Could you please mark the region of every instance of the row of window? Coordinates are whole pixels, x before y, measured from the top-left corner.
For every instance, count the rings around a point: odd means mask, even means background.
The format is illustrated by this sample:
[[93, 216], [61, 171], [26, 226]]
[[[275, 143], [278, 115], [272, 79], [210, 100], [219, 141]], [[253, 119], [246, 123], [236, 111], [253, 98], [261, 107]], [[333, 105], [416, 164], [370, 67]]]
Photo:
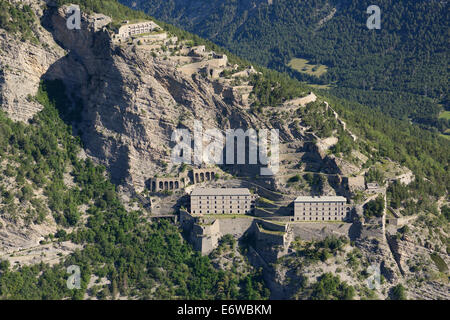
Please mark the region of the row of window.
[[131, 29], [136, 29], [149, 28], [153, 26], [150, 24], [145, 24], [143, 25], [129, 25], [128, 27]]
[[130, 34], [139, 34], [148, 32], [151, 30], [132, 30], [131, 29]]
[[336, 218], [328, 217], [297, 217], [295, 218], [297, 219], [293, 218], [292, 221], [296, 220], [297, 221], [332, 221], [337, 220]]
[[238, 210], [234, 211], [230, 210], [198, 210], [198, 213], [197, 210], [193, 210], [192, 213], [195, 214], [200, 214], [204, 213], [209, 214], [227, 214], [231, 213], [231, 214], [235, 213], [239, 214], [243, 214], [249, 211], [247, 210]]
[[252, 197], [250, 196], [192, 196], [191, 199], [194, 197], [196, 197], [199, 199], [210, 199], [208, 200], [217, 199], [242, 199], [240, 200], [248, 199], [248, 200]]
[[[327, 209], [329, 210], [327, 211], [331, 211], [333, 208], [307, 208], [309, 209], [303, 208], [303, 211], [313, 211], [315, 209], [315, 211], [320, 211], [318, 210], [325, 211]], [[339, 210], [343, 210], [344, 208], [334, 208], [335, 212], [336, 211], [339, 209]], [[301, 209], [296, 209], [299, 210]]]
[[[248, 201], [246, 200], [237, 200], [221, 201], [219, 199], [219, 203], [219, 204], [228, 203], [228, 202], [231, 203], [243, 202], [248, 203]], [[199, 204], [202, 204], [202, 200], [198, 201]], [[206, 201], [206, 204], [209, 204], [210, 202], [211, 201]], [[217, 201], [216, 201], [213, 202], [216, 204], [218, 203]], [[193, 201], [194, 204], [197, 201]], [[204, 203], [205, 205], [205, 201], [203, 201], [203, 205]], [[212, 201], [211, 202], [212, 204]]]
[[[219, 208], [220, 209], [222, 208], [227, 209], [238, 209], [242, 208], [247, 209], [250, 207], [247, 205], [243, 206], [239, 206], [239, 205], [237, 206], [221, 206], [223, 207], [219, 206]], [[216, 206], [213, 207], [216, 209], [218, 208], [217, 206]], [[252, 208], [254, 207], [252, 206], [251, 206]]]
[[[313, 215], [331, 215], [329, 216], [333, 215], [332, 213], [325, 212], [319, 213], [321, 212], [314, 212], [316, 213], [310, 212], [308, 213], [310, 214], [304, 213], [303, 212], [302, 216]], [[335, 212], [334, 211], [334, 215], [343, 215], [346, 213], [342, 212]]]

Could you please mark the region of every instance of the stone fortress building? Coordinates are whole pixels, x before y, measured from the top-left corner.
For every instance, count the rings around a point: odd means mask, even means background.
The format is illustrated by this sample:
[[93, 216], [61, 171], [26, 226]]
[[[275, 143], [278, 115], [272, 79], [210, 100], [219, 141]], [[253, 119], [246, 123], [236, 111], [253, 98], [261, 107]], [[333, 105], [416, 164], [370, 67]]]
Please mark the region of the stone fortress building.
[[[189, 241], [193, 244], [194, 248], [204, 254], [208, 254], [217, 247], [222, 236], [229, 234], [239, 240], [247, 234], [255, 241], [254, 248], [265, 261], [273, 263], [280, 257], [289, 253], [289, 247], [294, 238], [298, 236], [306, 240], [313, 240], [323, 239], [329, 236], [344, 236], [348, 235], [351, 224], [344, 222], [348, 214], [350, 208], [345, 197], [335, 196], [309, 197], [298, 197], [294, 202], [294, 213], [289, 216], [278, 216], [267, 219], [252, 214], [256, 205], [257, 195], [253, 194], [246, 188], [203, 188], [197, 187], [192, 192], [190, 196], [191, 207], [189, 211], [181, 207], [179, 216], [181, 226], [188, 236]], [[233, 214], [232, 219], [227, 219], [227, 214]], [[333, 221], [338, 223], [328, 223]], [[276, 249], [272, 250], [275, 245]]]
[[194, 184], [213, 181], [215, 178], [217, 173], [217, 169], [213, 168], [195, 168], [176, 177], [157, 177], [151, 178], [146, 181], [147, 188], [152, 192], [176, 191], [184, 188], [190, 184], [188, 183]]
[[179, 178], [171, 177], [155, 177], [157, 178], [152, 178], [147, 181], [147, 184], [151, 192], [156, 192], [167, 191], [178, 190], [185, 187], [186, 185], [186, 179], [183, 177]]
[[129, 21], [125, 21], [125, 24], [120, 27], [117, 34], [117, 37], [124, 40], [136, 35], [147, 33], [157, 30], [161, 29], [157, 24], [152, 21], [147, 21], [136, 23], [129, 23]]
[[191, 205], [191, 214], [248, 214], [254, 209], [255, 205], [256, 196], [250, 193], [249, 189], [245, 188], [195, 188], [192, 192], [190, 197]]
[[294, 202], [294, 221], [344, 221], [350, 208], [347, 204], [346, 198], [341, 196], [322, 196], [318, 197], [310, 196], [299, 196]]

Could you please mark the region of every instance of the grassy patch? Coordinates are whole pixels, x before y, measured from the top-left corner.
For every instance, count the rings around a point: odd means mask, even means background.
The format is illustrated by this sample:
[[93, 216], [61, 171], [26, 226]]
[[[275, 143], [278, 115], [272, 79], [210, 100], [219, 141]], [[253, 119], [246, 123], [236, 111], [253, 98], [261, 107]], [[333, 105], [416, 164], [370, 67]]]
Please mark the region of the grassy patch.
[[298, 58], [294, 58], [289, 62], [288, 66], [297, 71], [303, 73], [314, 76], [319, 77], [325, 73], [327, 72], [327, 66], [318, 64], [318, 65], [309, 64], [309, 61], [305, 59]]
[[439, 118], [450, 120], [450, 111], [446, 111], [442, 112], [439, 116]]
[[443, 259], [436, 253], [432, 253], [431, 255], [430, 253], [430, 257], [436, 265], [439, 271], [442, 272], [446, 272], [448, 271], [448, 267]]
[[335, 86], [333, 86], [329, 84], [324, 85], [320, 84], [306, 83], [304, 83], [313, 88], [319, 89], [328, 90], [334, 87]]
[[259, 197], [258, 199], [259, 203], [261, 203], [273, 205], [275, 204], [274, 201], [268, 199], [263, 197]]
[[259, 231], [264, 233], [276, 235], [284, 235], [285, 233], [286, 232], [280, 231], [271, 230], [264, 228], [264, 226], [262, 224], [258, 223], [258, 225]]
[[301, 176], [298, 174], [297, 175], [290, 177], [287, 182], [290, 183], [292, 183], [297, 182], [301, 180]]

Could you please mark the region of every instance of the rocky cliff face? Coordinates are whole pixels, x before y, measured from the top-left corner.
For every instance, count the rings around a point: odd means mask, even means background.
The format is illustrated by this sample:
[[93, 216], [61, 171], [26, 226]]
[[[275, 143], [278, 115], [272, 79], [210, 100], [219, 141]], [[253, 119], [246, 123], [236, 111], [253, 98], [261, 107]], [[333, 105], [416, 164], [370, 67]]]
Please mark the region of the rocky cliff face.
[[[152, 55], [150, 50], [135, 44], [121, 44], [113, 43], [111, 30], [94, 28], [92, 17], [82, 14], [81, 30], [70, 30], [66, 28], [65, 7], [48, 9], [42, 20], [45, 28], [49, 31], [56, 41], [68, 54], [55, 61], [46, 71], [42, 78], [63, 80], [72, 99], [81, 101], [83, 106], [82, 121], [75, 127], [83, 140], [87, 154], [106, 166], [114, 182], [139, 192], [143, 190], [147, 180], [157, 174], [176, 173], [176, 166], [172, 165], [170, 158], [172, 145], [171, 136], [175, 128], [180, 127], [188, 128], [193, 133], [194, 119], [202, 121], [204, 129], [215, 128], [221, 129], [276, 128], [280, 130], [281, 142], [302, 140], [303, 136], [276, 119], [270, 119], [251, 113], [240, 96], [230, 97], [229, 92], [233, 90], [233, 85], [228, 82], [202, 76], [200, 71], [190, 75], [182, 71], [178, 61], [167, 54]], [[310, 148], [309, 152], [320, 157], [316, 148]]]
[[[81, 30], [69, 30], [66, 25], [67, 7], [58, 8], [39, 0], [26, 1], [36, 15], [33, 30], [38, 42], [22, 41], [19, 36], [0, 29], [0, 107], [12, 119], [26, 122], [43, 107], [31, 98], [36, 95], [40, 80], [62, 80], [67, 88], [66, 92], [73, 104], [73, 108], [82, 105], [81, 120], [73, 124], [75, 133], [81, 136], [86, 154], [107, 167], [113, 182], [138, 192], [143, 190], [147, 180], [155, 175], [177, 174], [177, 168], [170, 160], [172, 131], [178, 127], [188, 128], [192, 133], [194, 120], [201, 120], [204, 129], [217, 128], [223, 131], [229, 128], [279, 129], [281, 143], [300, 145], [306, 162], [330, 164], [313, 144], [304, 146], [302, 140], [309, 138], [276, 116], [268, 117], [251, 113], [248, 107], [248, 89], [243, 100], [239, 93], [241, 88], [252, 88], [247, 85], [232, 84], [232, 79], [227, 80], [208, 77], [201, 74], [200, 70], [190, 73], [183, 72], [179, 60], [192, 59], [185, 55], [173, 57], [159, 49], [156, 54], [147, 47], [134, 44], [119, 44], [112, 42], [112, 31], [96, 23], [96, 17], [81, 13]], [[38, 245], [45, 235], [56, 231], [56, 225], [52, 224], [26, 233], [17, 231], [22, 229], [19, 224], [3, 235], [3, 239], [16, 239], [2, 243], [12, 250]], [[245, 167], [240, 172], [249, 175], [249, 168]], [[330, 169], [337, 172], [337, 168]]]
[[[172, 169], [170, 158], [171, 133], [181, 122], [193, 132], [192, 128], [194, 119], [202, 121], [205, 128], [212, 127], [224, 128], [229, 126], [247, 128], [255, 125], [255, 119], [247, 113], [241, 110], [242, 106], [226, 103], [223, 93], [227, 88], [222, 86], [221, 90], [210, 81], [199, 76], [190, 77], [177, 70], [177, 64], [162, 57], [153, 57], [148, 50], [142, 50], [137, 46], [114, 46], [107, 31], [94, 31], [89, 23], [89, 17], [83, 15], [82, 30], [67, 30], [65, 23], [63, 8], [50, 10], [44, 20], [44, 24], [52, 33], [58, 43], [70, 53], [51, 66], [44, 76], [48, 79], [62, 79], [73, 97], [80, 98], [83, 104], [82, 122], [78, 127], [88, 154], [107, 166], [114, 182], [130, 186], [139, 191], [143, 190], [146, 180], [157, 173], [168, 172]], [[168, 164], [167, 171], [163, 168]]]
[[[33, 28], [39, 43], [33, 43], [29, 41], [21, 41], [19, 37], [11, 34], [0, 28], [0, 103], [1, 109], [7, 113], [12, 119], [17, 120], [26, 121], [42, 108], [39, 104], [29, 98], [36, 94], [41, 78], [55, 62], [65, 55], [64, 50], [55, 43], [51, 34], [39, 25], [36, 20], [36, 24]], [[38, 18], [43, 14], [41, 7], [44, 3], [43, 1], [28, 1]]]
[[[65, 51], [56, 44], [51, 33], [41, 27], [38, 20], [42, 16], [44, 1], [12, 1], [10, 2], [30, 5], [37, 18], [31, 27], [35, 37], [39, 41], [22, 41], [20, 36], [0, 28], [0, 109], [6, 113], [13, 120], [26, 122], [42, 109], [42, 105], [32, 99], [36, 94], [42, 77], [57, 60], [64, 56]], [[34, 263], [42, 261], [48, 262], [56, 256], [56, 251], [66, 254], [72, 250], [56, 250], [51, 244], [41, 248], [40, 243], [48, 234], [56, 232], [57, 226], [54, 220], [50, 219], [41, 224], [30, 224], [20, 219], [11, 219], [12, 212], [3, 212], [0, 218], [0, 257], [9, 260], [12, 265]], [[0, 159], [1, 176], [0, 181], [6, 188], [19, 189], [12, 178], [7, 178], [2, 174], [8, 162], [7, 156]], [[21, 207], [18, 213], [19, 216], [25, 215], [25, 208]], [[45, 258], [45, 252], [50, 254]], [[0, 197], [4, 200], [3, 193]]]
[[[24, 42], [0, 29], [2, 71], [0, 81], [0, 95], [1, 107], [12, 119], [26, 121], [42, 108], [32, 99], [42, 79], [63, 81], [74, 108], [82, 106], [80, 117], [81, 121], [74, 122], [69, 118], [76, 134], [81, 136], [87, 154], [108, 168], [113, 182], [138, 192], [144, 189], [147, 180], [157, 174], [177, 174], [177, 166], [171, 163], [171, 135], [176, 127], [188, 128], [192, 133], [194, 120], [201, 120], [205, 129], [217, 128], [223, 131], [229, 128], [280, 129], [280, 143], [300, 145], [288, 158], [301, 156], [303, 161], [310, 164], [305, 168], [334, 173], [340, 172], [335, 160], [329, 157], [312, 143], [302, 141], [314, 138], [293, 126], [287, 115], [290, 111], [276, 112], [270, 116], [250, 112], [248, 105], [249, 90], [251, 86], [233, 83], [233, 79], [228, 79], [204, 76], [200, 69], [186, 73], [185, 69], [193, 69], [196, 63], [188, 64], [179, 62], [191, 59], [183, 51], [190, 52], [183, 42], [176, 40], [171, 54], [162, 52], [160, 44], [150, 46], [141, 46], [136, 43], [118, 43], [112, 40], [113, 32], [99, 23], [97, 17], [81, 13], [81, 29], [69, 30], [66, 25], [67, 7], [57, 7], [38, 0], [28, 2], [37, 17], [34, 28], [39, 43]], [[240, 172], [247, 176], [253, 175], [252, 169], [245, 165]], [[284, 180], [283, 173], [274, 178]], [[289, 168], [285, 167], [284, 174], [288, 174]], [[219, 75], [221, 69], [213, 71]], [[241, 88], [246, 88], [241, 96]]]
[[437, 255], [447, 267], [450, 262], [447, 252], [432, 249], [430, 244], [424, 246], [415, 242], [413, 236], [411, 239], [407, 236], [400, 238], [393, 236], [388, 238], [397, 263], [400, 268], [405, 279], [411, 283], [410, 298], [415, 299], [431, 299], [448, 300], [450, 296], [448, 289], [448, 283], [446, 280], [446, 271], [442, 272], [432, 260], [432, 255]]
[[[193, 130], [194, 119], [202, 121], [204, 130], [210, 128], [228, 129], [279, 128], [281, 142], [297, 142], [307, 138], [286, 121], [280, 121], [279, 117], [266, 117], [249, 112], [247, 102], [238, 94], [231, 94], [239, 85], [205, 76], [200, 71], [187, 73], [180, 66], [180, 61], [161, 51], [157, 54], [137, 44], [119, 44], [113, 41], [111, 31], [96, 24], [95, 17], [81, 13], [81, 29], [69, 30], [66, 25], [67, 7], [48, 7], [43, 13], [37, 3], [36, 12], [43, 25], [36, 28], [41, 43], [37, 45], [19, 41], [5, 32], [1, 34], [2, 57], [4, 68], [1, 80], [0, 95], [3, 109], [15, 120], [27, 120], [40, 110], [39, 104], [30, 99], [35, 93], [41, 79], [60, 79], [66, 84], [67, 92], [74, 104], [82, 105], [81, 122], [73, 123], [76, 133], [82, 137], [87, 154], [108, 168], [113, 182], [139, 192], [143, 190], [147, 180], [157, 174], [176, 174], [176, 166], [172, 165], [170, 158], [172, 144], [171, 136], [175, 128], [181, 127]], [[320, 153], [314, 145], [305, 146], [305, 161], [320, 167], [330, 167], [331, 171], [339, 173], [335, 161]], [[243, 172], [249, 172], [250, 168], [243, 168]]]
[[[281, 169], [278, 175], [263, 182], [252, 178], [254, 174], [248, 166], [234, 170], [246, 177], [245, 183], [247, 187], [257, 187], [260, 195], [275, 198], [273, 212], [291, 202], [296, 195], [312, 191], [303, 187], [294, 188], [285, 181], [300, 172], [319, 172], [325, 176], [323, 192], [329, 194], [346, 194], [341, 176], [359, 173], [361, 167], [329, 154], [328, 149], [339, 141], [335, 136], [320, 140], [309, 128], [294, 123], [294, 110], [288, 106], [265, 108], [264, 112], [254, 114], [248, 107], [248, 90], [245, 99], [239, 95], [239, 88], [250, 89], [249, 84], [239, 85], [220, 77], [218, 70], [214, 70], [214, 77], [209, 77], [197, 69], [193, 59], [176, 47], [185, 45], [181, 41], [169, 46], [172, 51], [166, 52], [161, 44], [141, 45], [136, 42], [120, 43], [112, 41], [112, 31], [96, 24], [95, 17], [82, 13], [81, 30], [69, 30], [66, 25], [66, 7], [41, 9], [44, 2], [34, 0], [29, 2], [42, 24], [36, 23], [34, 30], [40, 44], [22, 40], [0, 29], [0, 107], [14, 120], [26, 121], [42, 108], [32, 99], [42, 79], [64, 81], [73, 108], [80, 112], [80, 120], [67, 119], [74, 125], [74, 132], [81, 136], [86, 154], [107, 167], [113, 181], [129, 190], [140, 192], [146, 187], [147, 180], [157, 175], [176, 175], [179, 168], [171, 162], [172, 132], [177, 128], [186, 128], [193, 132], [194, 120], [201, 120], [204, 129], [217, 128], [222, 131], [229, 128], [280, 129], [280, 151]], [[381, 235], [376, 241], [361, 239], [355, 242], [365, 266], [342, 275], [343, 279], [354, 285], [365, 285], [365, 280], [357, 276], [371, 263], [381, 264], [386, 283], [378, 293], [380, 297], [387, 297], [388, 286], [402, 281], [402, 270], [409, 272], [408, 260], [412, 260], [418, 248], [409, 243], [398, 243], [393, 250], [384, 242], [384, 233], [378, 228], [374, 232]], [[29, 250], [28, 257], [11, 259], [12, 263], [37, 263], [44, 249], [52, 258], [59, 253], [66, 254], [75, 249], [69, 244], [59, 247], [40, 247], [39, 243], [46, 235], [55, 233], [57, 226], [54, 222], [30, 227], [20, 223], [13, 224], [0, 219], [7, 227], [0, 232], [0, 241], [4, 254], [14, 254], [23, 249]], [[272, 287], [274, 297], [295, 298], [297, 287], [285, 285], [286, 278], [297, 282], [302, 267], [295, 270], [289, 264], [281, 267], [267, 277]], [[351, 245], [326, 264], [308, 266], [303, 273], [313, 279], [325, 271], [334, 272], [346, 265]], [[420, 289], [413, 291], [412, 298], [433, 297], [448, 298], [443, 287], [434, 281]], [[255, 250], [255, 260], [263, 260]], [[432, 252], [420, 252], [424, 257]], [[345, 129], [345, 124], [340, 120], [339, 124]], [[273, 190], [284, 193], [276, 195]], [[166, 197], [161, 202], [170, 202]]]

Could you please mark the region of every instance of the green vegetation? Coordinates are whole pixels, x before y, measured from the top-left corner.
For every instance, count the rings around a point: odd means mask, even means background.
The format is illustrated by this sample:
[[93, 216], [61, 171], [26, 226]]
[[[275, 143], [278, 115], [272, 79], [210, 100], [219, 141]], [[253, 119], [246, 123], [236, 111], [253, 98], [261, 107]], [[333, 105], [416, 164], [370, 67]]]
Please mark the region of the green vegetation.
[[442, 119], [450, 120], [450, 111], [445, 111], [443, 112], [439, 115], [439, 118]]
[[[233, 236], [228, 234], [222, 237], [219, 241], [219, 246], [210, 253], [209, 257], [214, 261], [222, 256], [226, 257], [226, 260], [231, 259], [234, 261], [230, 264], [230, 268], [233, 272], [233, 277], [231, 280], [237, 283], [243, 289], [239, 292], [233, 292], [229, 290], [227, 291], [224, 283], [220, 283], [217, 289], [218, 293], [218, 299], [224, 300], [236, 297], [240, 299], [248, 299], [252, 300], [255, 299], [259, 300], [268, 298], [270, 294], [269, 289], [263, 287], [264, 282], [262, 279], [262, 270], [247, 272], [253, 268], [248, 268], [248, 262], [246, 257], [235, 255], [236, 251], [242, 254], [243, 250], [238, 244], [236, 240]], [[243, 258], [247, 264], [247, 265], [238, 264], [237, 262], [242, 260]]]
[[437, 267], [440, 272], [446, 272], [448, 271], [448, 267], [444, 260], [436, 253], [435, 252], [431, 254], [430, 253], [430, 257], [433, 261]]
[[258, 204], [264, 204], [273, 205], [275, 204], [274, 201], [273, 201], [261, 196], [260, 198], [259, 196], [257, 200]]
[[337, 238], [335, 237], [328, 237], [322, 241], [308, 242], [304, 243], [294, 244], [294, 248], [296, 249], [296, 255], [304, 258], [308, 262], [314, 263], [320, 261], [324, 262], [330, 258], [330, 257], [335, 256], [337, 252], [342, 251], [344, 247], [348, 244], [348, 240], [344, 237]]
[[327, 69], [327, 67], [323, 65], [310, 65], [307, 59], [293, 58], [288, 64], [288, 66], [299, 72], [308, 74], [309, 75], [319, 77], [325, 73], [326, 73]]
[[[71, 136], [71, 129], [61, 120], [57, 107], [64, 111], [64, 88], [59, 81], [43, 82], [35, 99], [44, 105], [44, 109], [35, 116], [29, 125], [13, 122], [0, 113], [0, 162], [4, 160], [20, 165], [17, 170], [10, 166], [10, 173], [29, 180], [44, 188], [48, 206], [60, 226], [75, 226], [74, 232], [68, 233], [62, 228], [53, 236], [59, 240], [69, 240], [84, 246], [83, 250], [77, 250], [62, 262], [54, 266], [43, 264], [10, 268], [6, 262], [1, 262], [0, 299], [83, 299], [85, 292], [103, 299], [113, 299], [119, 294], [135, 298], [154, 299], [184, 298], [189, 299], [248, 299], [265, 297], [265, 290], [260, 274], [253, 273], [240, 280], [231, 271], [217, 271], [212, 265], [208, 257], [203, 257], [182, 240], [178, 229], [166, 221], [149, 224], [140, 211], [127, 212], [119, 201], [114, 185], [107, 180], [104, 167], [94, 165], [91, 160], [79, 160], [76, 155], [80, 147], [79, 139]], [[66, 286], [67, 275], [66, 268], [69, 264], [81, 266], [81, 290], [69, 290]], [[92, 275], [109, 280], [111, 284], [95, 289], [88, 289], [87, 285]], [[65, 186], [63, 176], [68, 172], [73, 178], [75, 186], [71, 188]], [[30, 197], [30, 188], [23, 188], [22, 197]], [[87, 206], [86, 214], [79, 211], [80, 204]], [[216, 290], [218, 286], [222, 286], [226, 296]], [[80, 221], [83, 214], [86, 218], [86, 224]], [[10, 214], [7, 209], [2, 214]]]
[[362, 257], [361, 251], [358, 249], [356, 248], [351, 251], [352, 252], [347, 253], [347, 263], [353, 270], [357, 270], [359, 268]]
[[272, 230], [265, 228], [263, 224], [259, 223], [257, 223], [259, 231], [263, 233], [275, 235], [279, 236], [283, 236], [285, 233], [284, 231], [280, 231]]
[[392, 300], [407, 300], [406, 290], [404, 286], [401, 284], [399, 284], [397, 285], [391, 289], [390, 294], [391, 301]]
[[377, 182], [380, 186], [384, 185], [384, 175], [382, 171], [377, 168], [371, 168], [366, 172], [365, 177], [365, 182], [368, 183], [373, 182]]
[[380, 195], [374, 200], [372, 200], [366, 203], [363, 208], [364, 208], [364, 215], [366, 218], [377, 217], [382, 217], [384, 209], [384, 196]]
[[295, 175], [291, 177], [287, 180], [288, 183], [292, 183], [299, 182], [301, 180], [301, 176], [298, 174]]
[[353, 139], [348, 133], [343, 131], [339, 128], [339, 139], [338, 143], [331, 147], [330, 149], [334, 154], [339, 155], [343, 155], [349, 157], [351, 153], [353, 150], [357, 150], [358, 148]]
[[[334, 131], [340, 129], [340, 128], [332, 110], [326, 107], [325, 103], [319, 101], [308, 103], [308, 105], [305, 108], [301, 107], [296, 110], [296, 116], [300, 117], [304, 125], [308, 127], [313, 131], [321, 138], [326, 138], [331, 136]], [[344, 136], [343, 130], [339, 131], [339, 136]], [[344, 150], [339, 150], [339, 152], [344, 152]]]
[[352, 300], [355, 295], [355, 290], [353, 286], [349, 285], [345, 282], [341, 282], [338, 275], [334, 276], [334, 275], [330, 273], [326, 273], [319, 277], [318, 281], [311, 286], [311, 300]]
[[262, 68], [256, 68], [263, 73], [261, 74], [253, 74], [250, 78], [250, 85], [254, 86], [252, 94], [258, 99], [253, 103], [252, 107], [258, 109], [262, 107], [269, 106], [275, 107], [288, 100], [306, 95], [307, 89], [305, 86], [284, 74]]
[[405, 185], [398, 182], [394, 182], [393, 184], [390, 184], [387, 190], [387, 196], [389, 200], [389, 204], [392, 208], [396, 209], [400, 208], [405, 201], [410, 198], [410, 193], [409, 189]]
[[[388, 198], [392, 196], [398, 204], [403, 203], [406, 215], [416, 214], [420, 212], [434, 212], [433, 207], [438, 198], [446, 195], [450, 186], [450, 173], [447, 169], [450, 156], [450, 141], [440, 138], [438, 134], [432, 133], [403, 121], [390, 118], [379, 112], [374, 111], [370, 112], [367, 108], [359, 104], [327, 95], [325, 99], [329, 102], [347, 124], [350, 130], [365, 141], [358, 143], [359, 151], [371, 158], [365, 165], [369, 165], [386, 158], [399, 163], [411, 169], [417, 178], [407, 187], [400, 187], [397, 182], [395, 190], [389, 186], [388, 193]], [[402, 194], [396, 194], [390, 193], [402, 190]], [[423, 199], [418, 202], [412, 199]]]
[[37, 45], [38, 41], [34, 32], [36, 17], [29, 5], [24, 4], [22, 5], [15, 5], [5, 0], [0, 0], [0, 28], [4, 29], [12, 34], [20, 35], [22, 41], [30, 40]]
[[441, 208], [442, 216], [448, 221], [446, 222], [450, 221], [450, 206], [444, 206]]
[[142, 21], [147, 19], [148, 17], [146, 14], [140, 11], [136, 11], [129, 8], [121, 5], [116, 1], [108, 0], [104, 1], [96, 0], [56, 0], [56, 2], [59, 6], [62, 5], [75, 4], [80, 6], [81, 11], [88, 13], [102, 13], [109, 16], [113, 19], [114, 25], [117, 26], [121, 25], [124, 20], [135, 21]]
[[311, 189], [314, 193], [322, 194], [324, 186], [325, 180], [326, 179], [323, 175], [314, 173], [307, 172], [309, 173], [307, 173], [303, 175], [303, 179], [307, 182]]

